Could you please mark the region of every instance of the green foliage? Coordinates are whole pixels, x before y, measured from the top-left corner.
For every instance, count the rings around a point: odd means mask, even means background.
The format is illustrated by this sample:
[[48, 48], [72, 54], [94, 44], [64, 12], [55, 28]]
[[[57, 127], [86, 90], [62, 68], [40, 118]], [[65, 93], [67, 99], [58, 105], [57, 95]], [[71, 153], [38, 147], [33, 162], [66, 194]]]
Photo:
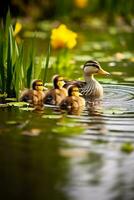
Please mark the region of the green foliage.
[[124, 143], [123, 145], [122, 143], [121, 150], [121, 151], [127, 153], [131, 153], [134, 149], [134, 147], [132, 143]]
[[44, 68], [44, 72], [43, 83], [47, 82], [46, 81], [48, 68], [49, 64], [50, 56], [50, 49], [51, 51], [50, 46], [50, 42], [48, 48], [46, 59], [46, 60]]
[[[0, 29], [0, 89], [1, 87], [0, 93], [5, 93], [9, 96], [7, 97], [14, 96], [18, 99], [20, 90], [21, 90], [26, 87], [30, 89], [31, 82], [33, 78], [36, 79], [40, 78], [40, 74], [41, 73], [36, 73], [35, 66], [35, 53], [34, 42], [33, 40], [28, 42], [27, 41], [27, 45], [22, 40], [19, 44], [16, 42], [16, 38], [14, 35], [13, 27], [11, 21], [10, 13], [8, 12], [7, 14], [6, 21], [5, 25], [1, 24]], [[48, 68], [50, 53], [50, 49], [49, 47], [46, 60], [46, 64], [43, 69], [43, 73], [44, 75], [43, 79], [45, 82]], [[37, 68], [39, 72], [41, 72], [41, 65], [36, 65], [36, 70]], [[42, 64], [43, 60], [43, 56], [40, 61]]]

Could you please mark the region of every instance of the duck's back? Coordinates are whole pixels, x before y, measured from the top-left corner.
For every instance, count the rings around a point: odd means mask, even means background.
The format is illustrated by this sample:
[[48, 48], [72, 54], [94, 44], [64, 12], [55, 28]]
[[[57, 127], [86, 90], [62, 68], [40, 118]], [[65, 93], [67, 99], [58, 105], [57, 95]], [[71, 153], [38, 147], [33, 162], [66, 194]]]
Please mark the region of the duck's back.
[[81, 94], [85, 97], [88, 98], [92, 98], [90, 99], [94, 98], [96, 99], [97, 98], [102, 98], [103, 96], [103, 88], [100, 84], [99, 82], [94, 79], [92, 79], [92, 80], [84, 85], [84, 87], [81, 87], [80, 90]]
[[62, 100], [67, 96], [67, 92], [65, 88], [61, 88], [63, 89], [51, 89], [46, 95], [44, 99], [44, 103], [46, 104], [55, 105], [59, 105]]

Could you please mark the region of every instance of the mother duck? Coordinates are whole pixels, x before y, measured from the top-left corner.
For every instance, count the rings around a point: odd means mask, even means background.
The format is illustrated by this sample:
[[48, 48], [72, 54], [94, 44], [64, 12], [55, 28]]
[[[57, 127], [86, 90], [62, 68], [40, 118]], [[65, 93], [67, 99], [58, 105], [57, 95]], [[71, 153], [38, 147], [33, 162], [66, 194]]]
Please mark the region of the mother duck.
[[69, 83], [77, 85], [80, 89], [80, 93], [87, 99], [93, 100], [95, 99], [99, 99], [103, 97], [103, 88], [102, 86], [94, 77], [95, 74], [109, 75], [109, 72], [103, 70], [99, 63], [96, 61], [94, 61], [90, 60], [86, 62], [83, 67], [83, 73], [85, 81], [75, 81], [67, 82], [66, 85], [71, 84]]

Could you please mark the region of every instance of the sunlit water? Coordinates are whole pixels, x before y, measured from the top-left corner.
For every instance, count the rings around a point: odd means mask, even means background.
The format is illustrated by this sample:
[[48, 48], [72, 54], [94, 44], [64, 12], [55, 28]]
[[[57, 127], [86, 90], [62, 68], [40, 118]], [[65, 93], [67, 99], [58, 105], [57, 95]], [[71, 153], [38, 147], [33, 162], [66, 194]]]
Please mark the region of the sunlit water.
[[98, 199], [102, 200], [121, 199], [133, 199], [134, 195], [134, 178], [133, 174], [134, 168], [134, 153], [127, 154], [121, 151], [121, 146], [126, 142], [130, 142], [134, 145], [134, 87], [125, 85], [110, 85], [104, 84], [104, 98], [102, 102], [91, 107], [87, 107], [80, 115], [69, 115], [58, 112], [56, 108], [46, 106], [45, 111], [32, 111], [15, 108], [1, 108], [0, 137], [0, 183], [2, 199], [10, 199], [14, 198], [25, 199], [58, 199], [79, 200]]
[[[115, 61], [114, 53], [118, 51], [124, 51], [124, 58], [128, 60], [132, 56], [128, 52], [133, 50], [133, 33], [129, 33], [125, 36], [122, 34], [112, 35], [102, 32], [97, 33], [97, 31], [92, 33], [87, 29], [87, 41], [81, 40], [81, 45], [75, 57], [76, 61], [76, 70], [66, 70], [66, 75], [74, 78], [81, 77], [82, 71], [79, 66], [88, 59], [94, 59], [99, 60], [106, 71], [115, 72], [106, 82], [102, 80], [103, 85], [104, 89], [104, 97], [103, 101], [92, 106], [87, 105], [86, 109], [78, 115], [71, 115], [59, 112], [57, 108], [46, 106], [43, 111], [31, 111], [27, 108], [5, 107], [0, 107], [0, 196], [2, 200], [14, 199], [25, 200], [91, 200], [134, 200], [134, 151], [127, 153], [122, 151], [122, 145], [128, 143], [134, 145], [134, 92], [133, 79], [134, 75], [133, 62], [129, 62], [125, 61], [121, 62]], [[54, 71], [50, 69], [47, 76], [50, 77], [50, 81]], [[42, 45], [43, 53], [45, 43], [41, 41]], [[64, 75], [65, 70], [61, 71]], [[130, 78], [127, 80], [124, 78]]]

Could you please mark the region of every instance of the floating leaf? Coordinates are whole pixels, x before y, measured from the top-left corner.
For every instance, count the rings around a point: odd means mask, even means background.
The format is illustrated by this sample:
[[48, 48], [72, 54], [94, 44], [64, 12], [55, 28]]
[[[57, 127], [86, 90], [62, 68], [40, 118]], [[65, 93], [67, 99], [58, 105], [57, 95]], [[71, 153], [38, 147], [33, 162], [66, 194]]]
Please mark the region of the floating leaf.
[[103, 83], [107, 83], [114, 84], [119, 83], [117, 82], [119, 81], [108, 78], [99, 78], [97, 79]]
[[78, 126], [77, 127], [74, 123], [73, 126], [68, 127], [70, 126], [63, 126], [59, 127], [59, 126], [54, 128], [53, 130], [52, 128], [52, 132], [59, 134], [68, 135], [72, 135], [73, 137], [73, 134], [80, 134], [85, 130], [84, 127]]
[[128, 78], [124, 78], [124, 80], [130, 82], [134, 82], [134, 77], [126, 77]]
[[120, 76], [124, 75], [124, 72], [116, 71], [110, 73], [113, 75], [117, 75]]
[[36, 109], [33, 107], [21, 107], [18, 109], [25, 111], [32, 111]]
[[84, 62], [88, 60], [92, 60], [94, 58], [88, 55], [77, 55], [73, 58], [77, 61], [79, 61]]
[[6, 121], [6, 124], [13, 125], [15, 125], [19, 123], [16, 121]]
[[7, 96], [7, 94], [5, 93], [1, 94], [0, 92], [0, 98], [6, 98]]
[[62, 118], [62, 115], [43, 115], [42, 118], [48, 119], [46, 118], [51, 119], [58, 119]]
[[121, 151], [127, 153], [131, 153], [134, 149], [134, 147], [132, 143], [124, 143], [123, 145], [122, 143], [121, 150]]
[[19, 107], [28, 106], [29, 104], [25, 102], [9, 102], [11, 103], [7, 103], [7, 105], [12, 106]]
[[6, 104], [0, 104], [0, 108], [8, 107], [8, 105]]
[[16, 102], [17, 99], [15, 98], [6, 98], [5, 101], [8, 102]]

